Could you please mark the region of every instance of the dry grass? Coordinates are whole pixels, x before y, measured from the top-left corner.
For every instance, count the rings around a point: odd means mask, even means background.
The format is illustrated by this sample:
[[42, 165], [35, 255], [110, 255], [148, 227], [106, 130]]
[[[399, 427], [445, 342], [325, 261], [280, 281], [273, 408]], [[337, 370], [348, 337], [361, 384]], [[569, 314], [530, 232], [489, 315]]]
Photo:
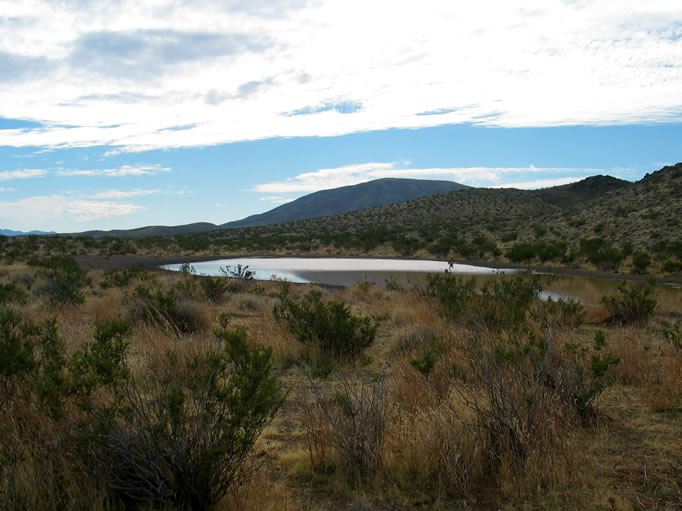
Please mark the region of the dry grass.
[[[622, 359], [612, 373], [612, 385], [596, 402], [597, 422], [582, 428], [560, 403], [548, 400], [540, 410], [536, 435], [524, 460], [515, 460], [501, 451], [492, 456], [492, 444], [463, 398], [477, 396], [480, 403], [486, 403], [479, 380], [472, 376], [461, 394], [453, 392], [448, 366], [468, 367], [467, 330], [443, 319], [434, 303], [408, 290], [383, 290], [364, 283], [344, 290], [322, 290], [327, 298], [347, 302], [355, 314], [381, 318], [377, 339], [359, 362], [338, 366], [323, 385], [338, 389], [340, 372], [352, 373], [358, 384], [368, 384], [381, 373], [388, 381], [386, 426], [380, 461], [362, 481], [348, 482], [338, 450], [325, 439], [330, 427], [329, 418], [321, 414], [297, 361], [316, 357], [310, 347], [301, 345], [271, 313], [284, 284], [264, 281], [259, 289], [248, 283], [221, 303], [209, 303], [198, 294], [183, 299], [194, 315], [203, 318], [204, 326], [191, 334], [180, 334], [140, 323], [132, 333], [129, 358], [134, 371], [144, 371], [153, 366], [164, 370], [165, 353], [170, 349], [183, 359], [216, 344], [212, 329], [221, 313], [232, 315], [232, 325], [247, 328], [249, 343], [272, 348], [279, 377], [289, 391], [288, 399], [256, 444], [249, 462], [261, 465], [253, 478], [232, 490], [217, 504], [219, 510], [342, 509], [589, 509], [607, 510], [680, 509], [682, 482], [682, 357], [664, 338], [656, 320], [648, 329], [619, 329], [603, 326], [603, 308], [587, 308], [587, 326], [560, 332], [557, 343], [576, 342], [591, 345], [596, 327], [606, 329], [608, 348]], [[2, 419], [2, 446], [21, 445], [21, 456], [14, 470], [14, 489], [24, 497], [16, 497], [9, 509], [25, 508], [48, 509], [83, 507], [106, 509], [111, 504], [97, 479], [88, 478], [60, 446], [58, 431], [49, 431], [30, 407], [21, 412], [18, 408]], [[126, 290], [113, 288], [88, 292], [84, 305], [49, 309], [38, 298], [16, 308], [37, 323], [56, 313], [61, 334], [70, 352], [91, 339], [96, 324], [127, 315]], [[435, 341], [443, 350], [439, 364], [427, 379], [410, 363]], [[31, 274], [32, 270], [18, 265], [0, 271], [0, 280]], [[179, 277], [155, 274], [164, 290], [179, 281]], [[18, 434], [29, 423], [33, 441], [19, 443]], [[291, 286], [289, 292], [297, 296], [309, 291], [306, 286]], [[0, 499], [6, 498], [6, 479], [0, 489]]]

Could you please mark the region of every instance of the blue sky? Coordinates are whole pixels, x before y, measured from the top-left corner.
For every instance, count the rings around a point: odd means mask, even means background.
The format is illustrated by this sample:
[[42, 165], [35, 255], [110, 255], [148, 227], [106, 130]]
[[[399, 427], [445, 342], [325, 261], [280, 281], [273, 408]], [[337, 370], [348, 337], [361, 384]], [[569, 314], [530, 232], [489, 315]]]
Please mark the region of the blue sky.
[[529, 1], [520, 3], [483, 1], [468, 6], [455, 2], [273, 0], [182, 2], [0, 0], [0, 228], [70, 232], [208, 221], [219, 224], [264, 211], [313, 191], [385, 177], [447, 179], [475, 186], [543, 187], [605, 173], [631, 180], [682, 159], [682, 4], [655, 0], [645, 4], [603, 1]]

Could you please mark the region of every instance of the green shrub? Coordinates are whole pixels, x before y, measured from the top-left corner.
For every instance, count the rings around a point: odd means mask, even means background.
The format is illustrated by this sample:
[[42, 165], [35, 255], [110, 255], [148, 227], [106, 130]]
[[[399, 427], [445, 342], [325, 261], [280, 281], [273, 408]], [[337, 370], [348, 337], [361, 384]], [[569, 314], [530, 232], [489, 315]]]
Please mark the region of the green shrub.
[[655, 298], [655, 281], [650, 280], [646, 283], [628, 285], [624, 280], [618, 287], [618, 291], [619, 295], [602, 297], [602, 303], [605, 305], [611, 316], [610, 321], [621, 324], [633, 324], [639, 326], [645, 326], [657, 306], [657, 302]]
[[634, 269], [637, 273], [645, 273], [647, 268], [651, 263], [651, 258], [647, 252], [642, 250], [638, 250], [640, 251], [635, 251], [632, 255], [632, 262]]
[[[78, 424], [80, 431], [79, 440], [86, 449], [90, 464], [104, 479], [108, 488], [128, 501], [160, 505], [171, 504], [181, 509], [207, 509], [224, 495], [233, 483], [247, 474], [240, 472], [255, 440], [283, 402], [285, 396], [271, 371], [271, 352], [261, 347], [251, 349], [246, 342], [246, 331], [239, 329], [227, 329], [228, 321], [222, 317], [221, 326], [214, 331], [220, 346], [181, 360], [177, 354], [170, 352], [143, 374], [132, 374], [126, 362], [127, 339], [131, 327], [122, 321], [100, 325], [95, 334], [95, 342], [84, 345], [71, 361], [74, 386], [84, 417]], [[109, 400], [94, 399], [96, 388], [110, 396]]]
[[374, 341], [378, 325], [369, 318], [360, 318], [352, 315], [348, 306], [342, 301], [323, 302], [321, 292], [313, 289], [299, 301], [284, 296], [280, 304], [275, 305], [273, 312], [277, 319], [286, 322], [288, 328], [297, 338], [300, 342], [317, 346], [320, 351], [338, 359], [347, 359], [356, 357], [360, 352]]
[[227, 279], [220, 277], [201, 276], [203, 277], [198, 281], [201, 288], [207, 301], [217, 303], [221, 302], [224, 295], [228, 288], [228, 284]]
[[[611, 382], [610, 377], [610, 371], [621, 362], [621, 358], [612, 353], [605, 350], [606, 342], [606, 336], [604, 330], [597, 330], [594, 336], [594, 342], [592, 350], [579, 343], [566, 343], [566, 349], [573, 358], [573, 365], [565, 368], [562, 375], [552, 382], [557, 385], [562, 399], [576, 410], [580, 418], [584, 421], [594, 417], [594, 403], [599, 396]], [[584, 360], [589, 357], [589, 364]], [[584, 370], [587, 364], [589, 371]]]
[[[271, 350], [260, 347], [249, 348], [244, 329], [228, 329], [229, 318], [221, 317], [214, 346], [185, 356], [174, 351], [152, 361], [150, 366], [134, 371], [128, 363], [127, 354], [131, 325], [121, 319], [96, 326], [93, 342], [84, 342], [70, 358], [66, 355], [53, 319], [41, 327], [23, 321], [19, 313], [0, 307], [0, 377], [6, 391], [8, 379], [20, 376], [23, 389], [48, 410], [52, 419], [50, 430], [60, 429], [60, 459], [76, 464], [78, 458], [127, 507], [153, 508], [206, 509], [215, 504], [227, 491], [260, 465], [244, 463], [256, 439], [284, 401], [286, 395], [272, 373]], [[42, 429], [28, 428], [26, 435], [41, 434]], [[117, 507], [117, 500], [107, 501], [113, 509]], [[39, 436], [30, 440], [40, 442]]]
[[28, 295], [22, 288], [17, 286], [16, 282], [10, 282], [8, 283], [0, 283], [0, 304], [6, 304], [15, 303], [22, 304], [26, 302]]
[[143, 281], [149, 278], [147, 272], [143, 271], [141, 265], [134, 265], [128, 268], [114, 268], [105, 272], [104, 278], [100, 283], [100, 287], [104, 289], [115, 287], [126, 287], [133, 280]]
[[73, 257], [64, 255], [59, 255], [40, 260], [33, 260], [29, 262], [39, 267], [37, 274], [47, 282], [43, 290], [48, 297], [51, 304], [80, 303], [84, 303], [84, 296], [81, 291], [82, 288], [90, 285], [91, 281], [87, 275], [87, 270], [80, 267]]
[[515, 243], [505, 254], [507, 258], [514, 262], [528, 261], [534, 259], [537, 255], [537, 246], [532, 243]]
[[447, 271], [445, 273], [439, 274], [429, 274], [427, 277], [426, 293], [439, 299], [447, 314], [451, 319], [456, 320], [467, 310], [473, 298], [477, 295], [475, 278], [465, 279]]

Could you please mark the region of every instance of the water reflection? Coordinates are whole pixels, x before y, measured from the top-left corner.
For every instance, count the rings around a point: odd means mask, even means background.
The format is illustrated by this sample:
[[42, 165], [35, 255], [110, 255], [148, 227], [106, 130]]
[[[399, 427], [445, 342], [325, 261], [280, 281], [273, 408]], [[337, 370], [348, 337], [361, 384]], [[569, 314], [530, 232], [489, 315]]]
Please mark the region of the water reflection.
[[[447, 262], [424, 260], [346, 258], [296, 258], [292, 257], [272, 258], [249, 258], [235, 258], [201, 262], [193, 264], [197, 274], [222, 275], [220, 268], [225, 266], [248, 265], [249, 269], [256, 272], [255, 279], [268, 280], [275, 278], [295, 282], [347, 286], [359, 281], [369, 281], [383, 287], [387, 281], [398, 283], [404, 286], [423, 285], [429, 273], [440, 273], [449, 268]], [[579, 299], [586, 307], [599, 305], [603, 296], [615, 295], [620, 281], [616, 279], [603, 279], [587, 277], [559, 276], [543, 276], [543, 297]], [[682, 314], [682, 290], [661, 285], [657, 287], [657, 298], [660, 312], [678, 315]], [[462, 264], [455, 264], [450, 271], [463, 276], [475, 276], [480, 286], [501, 271], [509, 275], [517, 271], [508, 269], [502, 270]], [[180, 264], [164, 266], [165, 268], [176, 271], [180, 269]]]

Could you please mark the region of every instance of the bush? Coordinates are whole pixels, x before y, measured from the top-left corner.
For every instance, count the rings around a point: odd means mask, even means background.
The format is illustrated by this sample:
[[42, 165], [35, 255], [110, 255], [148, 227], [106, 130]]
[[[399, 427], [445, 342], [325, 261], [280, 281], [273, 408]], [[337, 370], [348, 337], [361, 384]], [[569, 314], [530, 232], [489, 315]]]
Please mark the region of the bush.
[[46, 280], [46, 284], [43, 290], [48, 297], [51, 304], [60, 304], [73, 303], [78, 304], [84, 302], [84, 296], [80, 290], [84, 287], [90, 285], [91, 281], [87, 275], [87, 270], [80, 267], [73, 257], [64, 255], [59, 255], [40, 260], [32, 260], [31, 263], [39, 267], [38, 276]]
[[[183, 509], [206, 509], [216, 502], [244, 474], [239, 472], [254, 442], [282, 404], [285, 396], [271, 371], [271, 351], [261, 347], [249, 348], [244, 329], [227, 329], [228, 321], [222, 317], [221, 326], [214, 331], [222, 347], [197, 354], [183, 361], [178, 354], [170, 353], [159, 367], [152, 367], [146, 375], [126, 377], [125, 357], [118, 357], [117, 371], [100, 373], [99, 384], [106, 386], [114, 397], [113, 405], [103, 407], [93, 400], [82, 406], [92, 422], [86, 433], [95, 456], [94, 463], [110, 488], [130, 500], [173, 505]], [[87, 347], [88, 352], [97, 354], [83, 363], [77, 359], [75, 367], [109, 367], [102, 357], [113, 351], [122, 354], [125, 346], [121, 341], [124, 330], [117, 326], [105, 329], [97, 342], [109, 347], [95, 351], [93, 345]], [[108, 378], [102, 378], [101, 374], [113, 374]]]
[[655, 281], [651, 280], [644, 284], [636, 284], [628, 285], [624, 280], [618, 287], [618, 296], [607, 296], [602, 298], [602, 302], [606, 307], [610, 314], [610, 320], [615, 323], [624, 324], [633, 324], [637, 326], [643, 326], [647, 324], [657, 305], [655, 297]]
[[201, 276], [203, 277], [198, 281], [201, 288], [207, 301], [216, 303], [220, 303], [224, 295], [228, 288], [228, 281], [224, 278], [218, 277], [216, 278], [208, 276]]
[[11, 282], [9, 283], [0, 283], [0, 304], [18, 303], [21, 304], [26, 303], [27, 295], [26, 291], [21, 288], [17, 286], [16, 282]]
[[132, 326], [122, 319], [98, 325], [92, 342], [84, 342], [70, 358], [66, 356], [53, 320], [40, 328], [21, 322], [20, 315], [0, 309], [0, 332], [15, 340], [0, 346], [12, 345], [14, 365], [0, 365], [0, 377], [13, 377], [21, 367], [26, 388], [51, 412], [54, 427], [63, 426], [60, 450], [65, 458], [75, 462], [77, 455], [127, 507], [195, 509], [207, 509], [258, 465], [245, 467], [245, 461], [256, 439], [284, 401], [285, 395], [272, 373], [271, 350], [260, 347], [249, 348], [244, 329], [228, 329], [229, 318], [221, 317], [220, 327], [215, 329], [216, 344], [192, 355], [169, 352], [143, 371], [133, 371], [127, 360], [128, 341]]
[[114, 268], [105, 272], [104, 278], [100, 283], [100, 287], [103, 289], [114, 287], [126, 287], [131, 281], [136, 280], [143, 281], [149, 278], [148, 274], [144, 271], [142, 269], [141, 265], [134, 265], [128, 268]]
[[426, 294], [438, 298], [445, 309], [447, 314], [451, 319], [456, 320], [467, 311], [470, 304], [474, 297], [477, 296], [476, 286], [476, 282], [475, 278], [465, 279], [446, 271], [444, 274], [428, 274], [427, 279]]
[[169, 329], [177, 333], [191, 333], [203, 329], [206, 325], [206, 319], [203, 312], [199, 306], [188, 300], [178, 300], [174, 290], [164, 291], [159, 287], [138, 286], [135, 290], [131, 299], [130, 312], [131, 319], [136, 322], [141, 322], [154, 326]]
[[581, 419], [585, 421], [594, 417], [594, 403], [610, 382], [610, 371], [621, 362], [620, 357], [604, 350], [606, 343], [606, 336], [604, 330], [599, 330], [595, 332], [592, 352], [589, 358], [589, 376], [586, 375], [585, 360], [590, 350], [584, 345], [577, 343], [566, 343], [566, 349], [573, 359], [572, 365], [566, 368], [561, 375], [553, 380], [564, 402], [575, 409]]
[[322, 353], [329, 355], [337, 359], [348, 359], [356, 357], [360, 352], [374, 341], [378, 325], [369, 318], [360, 318], [352, 315], [348, 306], [342, 301], [323, 302], [321, 292], [312, 289], [300, 302], [288, 297], [284, 297], [279, 305], [275, 305], [273, 312], [276, 318], [286, 323], [291, 333], [295, 335], [300, 342], [318, 347]]
[[514, 262], [528, 261], [534, 259], [537, 255], [537, 246], [532, 243], [515, 243], [505, 254], [507, 258]]
[[632, 262], [635, 272], [640, 273], [645, 273], [647, 268], [651, 263], [651, 258], [647, 252], [642, 250], [632, 253]]

